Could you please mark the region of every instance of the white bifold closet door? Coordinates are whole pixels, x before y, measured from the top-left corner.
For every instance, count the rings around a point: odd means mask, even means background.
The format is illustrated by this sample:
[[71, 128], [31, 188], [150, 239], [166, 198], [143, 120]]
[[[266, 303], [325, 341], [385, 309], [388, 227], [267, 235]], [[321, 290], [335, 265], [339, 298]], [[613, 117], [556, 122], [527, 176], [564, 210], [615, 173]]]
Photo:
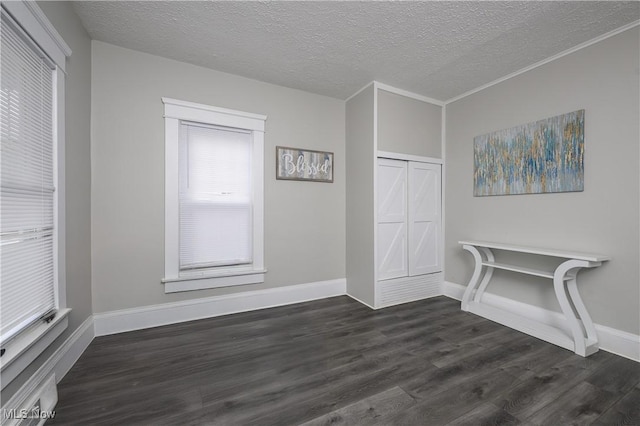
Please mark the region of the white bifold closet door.
[[378, 207], [377, 218], [377, 257], [378, 279], [381, 280], [408, 276], [407, 239], [407, 162], [380, 158], [378, 162], [377, 203]]
[[378, 280], [382, 280], [433, 273], [441, 271], [440, 247], [441, 175], [440, 165], [426, 163], [378, 158], [377, 192], [377, 264]]
[[440, 247], [441, 207], [441, 165], [416, 162], [408, 162], [409, 181], [408, 190], [409, 195], [408, 206], [408, 245], [409, 275], [413, 276], [437, 272], [441, 271]]

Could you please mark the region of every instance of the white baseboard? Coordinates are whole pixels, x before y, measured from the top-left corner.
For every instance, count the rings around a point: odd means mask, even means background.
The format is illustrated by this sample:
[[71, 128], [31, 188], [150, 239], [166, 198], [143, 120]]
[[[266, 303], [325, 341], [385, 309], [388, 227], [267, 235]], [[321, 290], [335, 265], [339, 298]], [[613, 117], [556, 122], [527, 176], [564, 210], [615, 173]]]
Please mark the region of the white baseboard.
[[640, 336], [630, 333], [605, 326], [597, 324], [595, 324], [596, 331], [598, 336], [601, 349], [632, 360], [640, 362]]
[[[552, 326], [557, 327], [565, 331], [570, 335], [570, 331], [567, 327], [562, 314], [529, 304], [517, 301], [493, 294], [485, 292], [483, 296], [483, 302], [494, 307]], [[604, 350], [629, 359], [640, 362], [640, 336], [606, 326], [595, 324], [595, 326], [598, 337], [600, 349]], [[450, 282], [445, 281], [442, 288], [443, 295], [457, 300], [461, 300], [466, 286]]]
[[274, 307], [320, 299], [342, 295], [346, 295], [346, 278], [260, 290], [161, 304], [94, 314], [95, 332], [96, 336], [101, 336], [177, 323], [225, 315]]
[[377, 309], [365, 301], [364, 301], [351, 294], [347, 293], [346, 294], [347, 296], [360, 303], [364, 305], [373, 310]]
[[94, 324], [93, 317], [89, 316], [40, 367], [5, 404], [2, 404], [2, 409], [5, 410], [17, 409], [23, 406], [26, 402], [49, 375], [54, 374], [56, 383], [59, 383], [89, 345], [94, 337]]
[[[95, 337], [94, 326], [94, 319], [91, 315], [82, 323], [59, 349], [60, 354], [55, 361], [55, 366], [54, 370], [56, 378], [56, 382], [59, 383], [81, 356]], [[56, 357], [58, 350], [52, 357]]]
[[445, 296], [452, 298], [456, 300], [461, 301], [466, 287], [461, 285], [446, 281], [443, 281], [441, 289], [441, 293]]

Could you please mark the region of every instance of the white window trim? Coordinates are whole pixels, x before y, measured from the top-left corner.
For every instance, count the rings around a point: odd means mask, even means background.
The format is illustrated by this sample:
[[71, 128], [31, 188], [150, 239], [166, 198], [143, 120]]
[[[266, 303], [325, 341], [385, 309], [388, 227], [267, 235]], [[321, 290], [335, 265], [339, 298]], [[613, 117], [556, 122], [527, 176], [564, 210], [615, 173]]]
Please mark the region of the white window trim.
[[0, 381], [3, 389], [38, 357], [68, 326], [68, 315], [71, 310], [66, 307], [65, 226], [65, 74], [66, 59], [73, 52], [34, 1], [2, 2], [2, 9], [13, 18], [39, 47], [55, 64], [53, 90], [54, 104], [54, 183], [56, 190], [54, 201], [54, 280], [57, 314], [52, 322], [35, 325], [10, 341], [5, 347], [6, 351], [0, 360]]
[[[162, 280], [166, 293], [251, 284], [264, 282], [264, 216], [264, 136], [266, 116], [167, 98], [163, 97], [165, 125], [165, 274]], [[253, 261], [251, 265], [237, 267], [219, 268], [197, 272], [179, 272], [179, 167], [178, 163], [179, 141], [179, 129], [181, 120], [249, 130], [252, 132], [253, 210]]]
[[66, 63], [66, 58], [71, 56], [72, 51], [66, 43], [46, 17], [35, 1], [12, 1], [8, 2], [3, 2], [2, 6], [25, 31], [54, 62], [58, 68], [64, 72]]

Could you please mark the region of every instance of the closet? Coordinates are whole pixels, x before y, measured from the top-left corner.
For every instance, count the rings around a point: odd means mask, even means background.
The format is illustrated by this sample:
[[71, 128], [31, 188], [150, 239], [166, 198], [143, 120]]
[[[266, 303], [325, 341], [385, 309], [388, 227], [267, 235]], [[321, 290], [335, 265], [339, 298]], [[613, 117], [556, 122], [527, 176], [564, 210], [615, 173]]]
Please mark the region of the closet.
[[378, 281], [404, 277], [412, 277], [441, 271], [440, 245], [441, 233], [441, 166], [437, 164], [382, 158], [378, 158], [377, 181], [377, 255], [376, 263]]
[[440, 284], [442, 280], [441, 219], [441, 165], [424, 161], [411, 161], [385, 157], [397, 156], [392, 153], [385, 153], [383, 157], [378, 157], [376, 175], [376, 230], [375, 234], [376, 250], [376, 276], [375, 293], [376, 307], [382, 307], [430, 297], [440, 294]]
[[375, 82], [346, 101], [346, 261], [347, 294], [375, 309], [439, 295], [443, 280], [442, 265], [443, 250], [442, 219], [442, 105], [434, 101]]

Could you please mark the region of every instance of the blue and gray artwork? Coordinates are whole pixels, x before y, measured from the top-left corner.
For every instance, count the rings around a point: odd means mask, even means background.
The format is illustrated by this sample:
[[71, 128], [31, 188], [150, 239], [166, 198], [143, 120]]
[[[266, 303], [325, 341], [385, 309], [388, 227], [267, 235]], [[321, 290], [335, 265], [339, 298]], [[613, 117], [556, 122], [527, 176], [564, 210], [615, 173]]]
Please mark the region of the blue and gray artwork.
[[474, 137], [474, 196], [567, 192], [584, 191], [584, 109], [539, 121]]

